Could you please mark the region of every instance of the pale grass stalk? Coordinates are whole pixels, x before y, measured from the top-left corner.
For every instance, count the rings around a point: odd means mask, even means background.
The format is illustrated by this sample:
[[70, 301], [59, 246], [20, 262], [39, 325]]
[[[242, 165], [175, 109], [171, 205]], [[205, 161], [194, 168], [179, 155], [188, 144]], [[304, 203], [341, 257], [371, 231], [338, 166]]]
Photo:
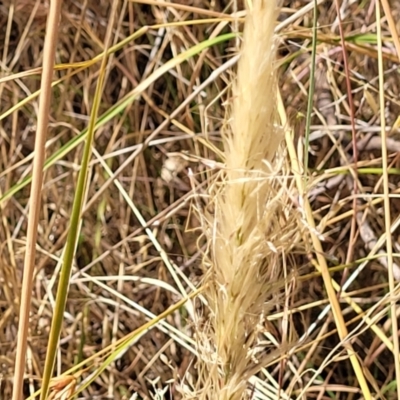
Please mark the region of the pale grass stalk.
[[[324, 254], [320, 238], [317, 232], [315, 223], [311, 207], [305, 192], [304, 177], [301, 172], [302, 170], [296, 152], [293, 141], [293, 133], [289, 128], [286, 133], [286, 141], [291, 164], [296, 181], [297, 187], [299, 191], [299, 196], [302, 200], [303, 213], [305, 221], [309, 228], [309, 233], [311, 240], [312, 248], [315, 253], [317, 261], [314, 265], [321, 274], [330, 303], [333, 315], [340, 339], [341, 339], [349, 357], [355, 374], [365, 399], [372, 399], [371, 394], [361, 365], [352, 347], [351, 343], [347, 341], [348, 332], [336, 293], [342, 292], [339, 284], [331, 278], [326, 260]], [[284, 109], [283, 103], [281, 98], [279, 98], [279, 105], [281, 118], [282, 122], [286, 123], [286, 115]]]
[[30, 199], [30, 206], [28, 222], [26, 247], [24, 265], [24, 271], [21, 294], [16, 358], [13, 388], [12, 400], [20, 400], [23, 396], [23, 384], [27, 344], [29, 317], [31, 307], [32, 287], [32, 282], [35, 263], [37, 232], [41, 201], [41, 193], [43, 178], [43, 168], [45, 157], [45, 151], [46, 135], [48, 127], [49, 113], [51, 97], [51, 86], [53, 75], [58, 28], [61, 10], [62, 0], [53, 0], [50, 5], [43, 56], [43, 69], [42, 74], [37, 127], [35, 142], [35, 153], [33, 166], [32, 183]]
[[[389, 288], [394, 297], [395, 290], [393, 253], [391, 227], [391, 217], [390, 196], [388, 166], [388, 152], [386, 140], [387, 135], [385, 121], [385, 98], [384, 75], [383, 56], [382, 29], [379, 23], [377, 25], [378, 47], [379, 92], [380, 115], [381, 127], [382, 153], [383, 182], [384, 212], [386, 239], [387, 260]], [[397, 309], [396, 299], [392, 298], [390, 304], [392, 325], [393, 347], [393, 352], [395, 368], [397, 388], [397, 399], [400, 400], [400, 366], [399, 353], [400, 349], [398, 332]], [[376, 21], [381, 21], [380, 6], [378, 2], [375, 6], [376, 10]], [[398, 38], [397, 40], [396, 51], [400, 50]], [[391, 18], [388, 18], [389, 24], [391, 24]], [[388, 16], [387, 6], [385, 10]]]
[[277, 89], [275, 59], [274, 24], [278, 11], [276, 1], [266, 0], [256, 0], [248, 13], [245, 24], [242, 53], [238, 66], [237, 77], [232, 90], [232, 108], [223, 132], [225, 167], [222, 180], [211, 188], [213, 216], [206, 215], [209, 224], [204, 228], [209, 241], [210, 251], [204, 262], [207, 272], [205, 280], [205, 293], [210, 309], [209, 321], [200, 336], [201, 357], [199, 372], [201, 385], [194, 397], [202, 399], [239, 400], [251, 397], [247, 381], [277, 354], [259, 345], [260, 332], [265, 332], [264, 321], [266, 315], [281, 299], [280, 293], [285, 286], [281, 274], [283, 268], [282, 257], [298, 240], [299, 234], [290, 206], [287, 184], [290, 180], [281, 174], [285, 158], [283, 153], [277, 151], [283, 138], [283, 131], [276, 123], [276, 97]]

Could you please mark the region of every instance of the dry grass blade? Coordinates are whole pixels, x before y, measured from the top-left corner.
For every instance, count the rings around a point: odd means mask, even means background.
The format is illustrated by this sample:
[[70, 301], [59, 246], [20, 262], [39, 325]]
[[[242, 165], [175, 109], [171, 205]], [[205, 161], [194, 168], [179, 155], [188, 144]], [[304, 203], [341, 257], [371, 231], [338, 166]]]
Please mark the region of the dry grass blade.
[[[388, 171], [388, 153], [386, 141], [385, 107], [384, 90], [384, 73], [382, 51], [382, 30], [379, 22], [377, 25], [378, 46], [379, 92], [379, 98], [381, 122], [382, 154], [383, 178], [383, 187], [384, 209], [385, 222], [388, 278], [390, 293], [395, 294], [395, 289], [394, 267], [393, 256], [393, 242], [391, 232], [390, 194]], [[392, 332], [393, 338], [393, 353], [396, 377], [397, 388], [400, 388], [399, 338], [398, 331], [397, 308], [396, 300], [392, 299], [390, 303]], [[380, 22], [380, 4], [376, 3], [376, 20]], [[397, 398], [400, 399], [400, 390], [397, 390]], [[398, 44], [398, 40], [395, 42]]]
[[388, 26], [395, 46], [398, 58], [400, 59], [400, 42], [398, 33], [398, 29], [396, 29], [396, 25], [394, 20], [392, 14], [390, 6], [388, 2], [388, 0], [381, 0], [381, 3], [385, 13], [388, 22]]
[[[348, 331], [346, 325], [335, 291], [339, 292], [341, 288], [336, 282], [332, 280], [328, 268], [327, 261], [324, 256], [322, 244], [317, 232], [310, 204], [307, 198], [304, 199], [304, 212], [307, 223], [310, 228], [310, 233], [313, 249], [315, 250], [317, 262], [316, 261], [315, 266], [321, 274], [323, 278], [325, 287], [330, 301], [339, 336], [346, 348], [355, 373], [357, 377], [366, 399], [371, 399], [368, 385], [359, 361], [350, 343], [347, 342]], [[305, 197], [304, 190], [304, 182], [303, 178], [299, 173], [301, 170], [295, 150], [293, 146], [293, 139], [290, 131], [285, 134], [292, 165], [292, 169], [296, 177], [299, 190], [302, 197]], [[282, 120], [284, 120], [284, 112], [281, 112]]]
[[53, 72], [58, 29], [62, 0], [56, 0], [51, 3], [49, 10], [48, 22], [44, 50], [44, 60], [41, 85], [41, 92], [39, 102], [39, 110], [35, 144], [35, 152], [32, 183], [30, 201], [30, 206], [23, 278], [21, 296], [16, 360], [13, 391], [12, 400], [18, 400], [22, 399], [23, 382], [24, 376], [29, 318], [31, 307], [32, 282], [35, 263], [37, 232], [41, 201], [41, 195], [43, 176], [43, 168], [45, 156], [45, 151], [46, 135], [48, 127], [49, 115], [51, 96], [51, 85], [53, 76]]

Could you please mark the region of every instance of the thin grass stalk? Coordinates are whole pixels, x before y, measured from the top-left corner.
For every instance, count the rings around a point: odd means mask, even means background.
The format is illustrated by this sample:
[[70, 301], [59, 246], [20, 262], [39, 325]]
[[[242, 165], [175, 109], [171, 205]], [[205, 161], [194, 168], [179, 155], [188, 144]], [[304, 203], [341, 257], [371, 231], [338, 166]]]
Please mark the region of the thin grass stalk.
[[[350, 72], [348, 56], [345, 44], [345, 34], [341, 17], [340, 4], [338, 0], [335, 0], [336, 6], [339, 29], [342, 47], [343, 61], [346, 80], [347, 95], [349, 108], [352, 134], [353, 160], [355, 167], [350, 169], [353, 179], [353, 209], [356, 211], [359, 205], [358, 194], [359, 185], [358, 176], [358, 171], [357, 166], [358, 162], [357, 135], [355, 124], [355, 110], [352, 91], [352, 86], [350, 80]], [[353, 258], [355, 242], [357, 238], [356, 229], [357, 231], [357, 212], [352, 216], [349, 240], [346, 258], [346, 263], [351, 262]], [[342, 284], [346, 279], [348, 274], [348, 270], [345, 270], [342, 279]]]
[[[81, 215], [83, 204], [84, 195], [87, 188], [88, 168], [91, 155], [97, 118], [101, 100], [106, 72], [108, 57], [104, 56], [101, 64], [99, 78], [97, 82], [91, 114], [88, 127], [86, 141], [74, 199], [66, 246], [63, 257], [63, 262], [57, 291], [55, 307], [50, 332], [43, 376], [40, 400], [46, 400], [48, 395], [51, 380], [53, 373], [57, 350], [63, 319], [68, 291], [73, 259], [75, 255], [77, 240], [81, 224]], [[114, 0], [111, 13], [105, 41], [105, 55], [111, 42], [113, 24], [116, 13], [118, 1]]]
[[41, 192], [43, 180], [43, 168], [45, 157], [45, 146], [48, 126], [51, 97], [51, 87], [53, 75], [58, 29], [61, 11], [62, 0], [54, 0], [50, 4], [43, 55], [43, 67], [41, 83], [41, 88], [39, 100], [39, 109], [36, 136], [35, 139], [35, 151], [32, 178], [32, 184], [30, 198], [30, 207], [28, 221], [26, 250], [25, 255], [23, 280], [22, 284], [16, 357], [12, 400], [19, 400], [23, 398], [23, 383], [25, 367], [29, 321], [29, 317], [31, 306], [33, 279], [35, 264], [37, 233], [38, 223], [41, 205]]
[[[316, 227], [310, 203], [305, 193], [304, 176], [300, 174], [301, 169], [294, 145], [292, 131], [288, 129], [285, 136], [292, 169], [299, 192], [299, 196], [302, 200], [303, 213], [307, 224], [309, 228], [309, 235], [311, 240], [312, 248], [315, 253], [317, 262], [314, 265], [323, 278], [324, 283], [339, 336], [344, 344], [355, 374], [365, 399], [372, 399], [371, 395], [363, 370], [351, 343], [347, 341], [348, 332], [336, 293], [341, 291], [340, 285], [334, 280], [331, 277], [320, 239], [317, 233]], [[281, 118], [283, 123], [287, 122], [282, 100], [283, 99], [279, 98], [279, 105]]]
[[387, 19], [388, 26], [395, 46], [398, 59], [400, 60], [400, 41], [397, 28], [396, 26], [396, 22], [394, 20], [388, 0], [381, 0], [380, 2], [384, 11], [385, 15]]
[[232, 106], [222, 133], [224, 144], [225, 170], [222, 179], [211, 188], [213, 211], [212, 216], [206, 213], [208, 224], [204, 230], [209, 242], [210, 251], [204, 260], [206, 270], [205, 293], [210, 309], [210, 315], [200, 339], [201, 359], [199, 365], [201, 387], [195, 397], [200, 399], [239, 400], [251, 397], [247, 381], [277, 354], [258, 349], [258, 337], [264, 330], [263, 325], [265, 317], [281, 300], [279, 295], [285, 284], [281, 276], [282, 264], [282, 254], [296, 242], [297, 236], [288, 210], [287, 179], [281, 175], [284, 162], [284, 153], [277, 151], [283, 138], [283, 130], [277, 123], [276, 95], [277, 91], [274, 27], [278, 9], [276, 1], [256, 0], [246, 16], [242, 51], [238, 66], [237, 77], [232, 90]]
[[312, 47], [311, 59], [310, 76], [310, 83], [308, 95], [307, 109], [306, 120], [305, 135], [304, 158], [304, 171], [308, 173], [309, 144], [309, 140], [311, 129], [311, 125], [313, 106], [315, 87], [316, 56], [317, 38], [318, 13], [317, 0], [314, 0], [313, 20]]
[[[380, 7], [380, 3], [375, 4], [376, 12], [378, 48], [379, 91], [380, 116], [381, 128], [382, 150], [383, 183], [384, 212], [386, 239], [388, 274], [389, 287], [390, 293], [395, 294], [395, 287], [393, 255], [391, 224], [391, 218], [390, 195], [388, 171], [388, 152], [386, 138], [387, 135], [385, 121], [385, 94], [383, 56], [382, 31], [379, 21], [381, 20]], [[396, 300], [392, 298], [390, 304], [392, 334], [393, 340], [393, 352], [395, 368], [397, 388], [397, 399], [400, 399], [400, 365], [399, 354], [400, 348], [398, 332], [397, 307]]]

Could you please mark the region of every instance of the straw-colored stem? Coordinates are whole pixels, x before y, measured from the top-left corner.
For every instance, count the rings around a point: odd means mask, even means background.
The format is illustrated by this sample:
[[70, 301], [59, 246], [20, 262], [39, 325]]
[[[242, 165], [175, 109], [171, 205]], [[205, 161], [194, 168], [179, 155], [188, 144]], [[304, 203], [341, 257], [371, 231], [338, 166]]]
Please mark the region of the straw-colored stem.
[[28, 219], [27, 240], [24, 265], [24, 272], [22, 285], [17, 344], [17, 349], [14, 378], [14, 382], [12, 400], [18, 400], [22, 399], [23, 380], [24, 376], [27, 345], [28, 328], [31, 305], [33, 271], [34, 273], [35, 263], [37, 231], [41, 202], [41, 193], [43, 178], [43, 168], [45, 156], [45, 151], [46, 135], [48, 127], [49, 113], [51, 97], [51, 86], [53, 74], [58, 29], [62, 0], [56, 0], [50, 3], [46, 37], [44, 48], [43, 58], [44, 62], [43, 66], [39, 104], [39, 110], [35, 143], [35, 154], [33, 168], [29, 218]]

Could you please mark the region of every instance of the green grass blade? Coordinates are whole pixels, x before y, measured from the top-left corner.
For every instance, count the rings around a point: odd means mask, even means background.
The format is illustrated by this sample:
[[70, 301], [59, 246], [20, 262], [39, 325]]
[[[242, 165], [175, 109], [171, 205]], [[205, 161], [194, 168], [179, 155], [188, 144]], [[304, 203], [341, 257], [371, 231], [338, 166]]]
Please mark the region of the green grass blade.
[[50, 332], [45, 362], [40, 400], [46, 400], [48, 395], [51, 380], [53, 373], [56, 356], [66, 303], [69, 287], [70, 276], [79, 233], [81, 225], [81, 214], [84, 200], [84, 196], [87, 186], [89, 163], [91, 157], [98, 112], [100, 105], [104, 84], [108, 57], [105, 56], [102, 62], [95, 92], [92, 110], [89, 121], [81, 168], [79, 172], [77, 185], [72, 210], [71, 218], [60, 276], [60, 280], [58, 285], [54, 312]]
[[305, 137], [304, 154], [304, 171], [306, 175], [308, 170], [309, 146], [309, 139], [311, 127], [311, 118], [313, 106], [313, 100], [315, 88], [315, 80], [316, 58], [317, 34], [318, 13], [317, 4], [317, 0], [314, 0], [314, 11], [313, 26], [312, 45], [310, 79], [310, 84], [308, 96], [307, 112], [306, 121]]

